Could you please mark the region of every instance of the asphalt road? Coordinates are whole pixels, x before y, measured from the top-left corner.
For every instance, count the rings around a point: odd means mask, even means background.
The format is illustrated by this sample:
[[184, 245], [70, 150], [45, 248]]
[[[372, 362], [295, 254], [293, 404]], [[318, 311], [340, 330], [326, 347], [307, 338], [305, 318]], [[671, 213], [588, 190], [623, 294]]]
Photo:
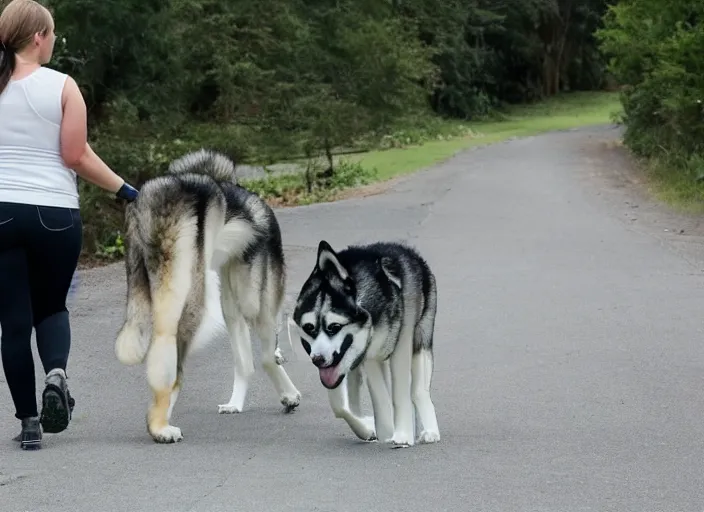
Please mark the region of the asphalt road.
[[217, 405], [229, 399], [232, 375], [230, 348], [223, 340], [190, 360], [173, 422], [184, 430], [182, 443], [156, 446], [145, 432], [145, 412], [149, 397], [143, 367], [122, 367], [113, 355], [113, 342], [123, 314], [125, 285], [122, 265], [82, 272], [72, 311], [74, 341], [68, 381], [77, 403], [74, 420], [65, 433], [46, 436], [43, 450], [23, 453], [11, 439], [18, 431], [7, 386], [0, 385], [0, 511], [299, 512], [582, 511], [691, 512], [704, 510], [704, 353], [702, 349], [704, 298], [702, 231], [697, 220], [672, 214], [646, 198], [615, 142], [619, 133], [610, 126], [512, 141], [460, 154], [440, 166], [396, 183], [384, 195], [279, 211], [290, 270], [287, 309], [312, 266], [318, 241], [323, 237], [335, 246], [378, 239], [409, 240], [422, 251], [438, 275], [439, 303], [436, 332], [436, 369], [432, 391], [442, 437], [440, 444], [393, 450], [383, 445], [359, 443], [343, 421], [334, 419], [316, 372], [297, 343], [293, 353], [284, 336], [288, 372], [304, 396], [297, 412], [285, 416], [259, 363], [243, 414], [217, 415]]

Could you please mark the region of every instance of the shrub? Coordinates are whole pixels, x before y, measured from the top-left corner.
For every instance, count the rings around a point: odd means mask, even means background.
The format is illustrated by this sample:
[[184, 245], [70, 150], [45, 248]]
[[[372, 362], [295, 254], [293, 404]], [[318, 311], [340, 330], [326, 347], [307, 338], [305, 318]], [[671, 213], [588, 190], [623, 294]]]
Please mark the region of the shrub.
[[647, 157], [677, 153], [687, 160], [689, 155], [702, 154], [704, 147], [704, 34], [704, 3], [699, 0], [671, 0], [665, 3], [658, 0], [624, 0], [610, 8], [605, 18], [605, 28], [598, 33], [605, 51], [610, 57], [610, 70], [622, 85], [623, 121], [626, 125], [625, 142], [636, 154]]

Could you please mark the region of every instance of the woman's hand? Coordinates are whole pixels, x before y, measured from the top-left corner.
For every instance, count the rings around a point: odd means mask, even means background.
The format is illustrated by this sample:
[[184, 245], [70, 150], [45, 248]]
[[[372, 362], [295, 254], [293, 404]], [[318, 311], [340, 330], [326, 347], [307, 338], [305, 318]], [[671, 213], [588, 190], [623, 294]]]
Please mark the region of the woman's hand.
[[124, 199], [128, 202], [132, 202], [136, 199], [138, 195], [138, 191], [133, 187], [125, 182], [119, 190], [117, 191], [116, 196], [119, 198]]

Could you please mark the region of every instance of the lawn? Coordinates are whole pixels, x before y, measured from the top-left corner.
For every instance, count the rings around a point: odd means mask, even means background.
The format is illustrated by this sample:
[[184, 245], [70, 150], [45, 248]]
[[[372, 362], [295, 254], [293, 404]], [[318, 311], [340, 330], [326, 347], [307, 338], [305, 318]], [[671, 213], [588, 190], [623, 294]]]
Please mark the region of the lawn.
[[426, 168], [445, 160], [460, 151], [476, 146], [504, 141], [511, 138], [529, 136], [551, 131], [610, 123], [615, 112], [620, 111], [621, 107], [617, 93], [607, 92], [591, 92], [566, 94], [540, 103], [511, 107], [489, 121], [447, 121], [447, 132], [452, 132], [454, 128], [466, 128], [457, 132], [470, 134], [428, 141], [422, 144], [391, 148], [335, 157], [341, 178], [309, 192], [301, 174], [273, 175], [264, 179], [246, 180], [246, 186], [264, 197], [276, 206], [288, 206], [333, 200], [343, 190], [386, 180]]
[[644, 171], [654, 196], [676, 210], [685, 213], [700, 215], [704, 214], [704, 157], [697, 155], [687, 158], [664, 157], [648, 159], [640, 159], [640, 166]]
[[465, 137], [430, 142], [417, 146], [376, 151], [344, 158], [361, 163], [363, 167], [376, 168], [379, 180], [387, 179], [431, 166], [452, 156], [457, 152], [471, 147], [504, 141], [514, 137], [524, 137], [546, 132], [592, 125], [606, 124], [611, 122], [612, 113], [621, 109], [617, 93], [575, 93], [555, 98], [545, 102], [508, 109], [501, 120], [462, 123], [472, 129], [476, 134]]

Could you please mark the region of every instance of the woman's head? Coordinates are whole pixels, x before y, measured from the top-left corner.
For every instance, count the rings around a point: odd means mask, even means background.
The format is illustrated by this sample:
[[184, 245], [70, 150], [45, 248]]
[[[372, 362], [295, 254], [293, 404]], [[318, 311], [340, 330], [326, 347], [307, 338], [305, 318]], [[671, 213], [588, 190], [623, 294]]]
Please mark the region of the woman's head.
[[55, 39], [53, 18], [49, 10], [34, 0], [11, 0], [0, 14], [0, 92], [4, 89], [12, 74], [15, 64], [15, 55], [21, 55], [42, 65], [48, 63], [52, 57]]

